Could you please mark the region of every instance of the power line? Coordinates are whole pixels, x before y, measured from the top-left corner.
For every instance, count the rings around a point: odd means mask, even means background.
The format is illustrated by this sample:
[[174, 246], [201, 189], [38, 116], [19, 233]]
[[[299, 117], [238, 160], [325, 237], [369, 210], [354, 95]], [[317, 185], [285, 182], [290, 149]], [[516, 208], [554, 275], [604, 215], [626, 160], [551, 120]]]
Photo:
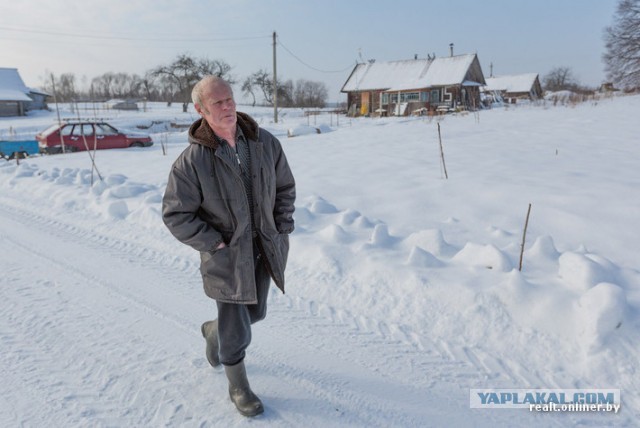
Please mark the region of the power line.
[[249, 40], [262, 39], [271, 37], [270, 35], [260, 36], [228, 37], [204, 38], [161, 38], [139, 37], [112, 36], [94, 35], [78, 33], [71, 33], [55, 31], [48, 31], [20, 28], [0, 26], [0, 30], [4, 30], [24, 33], [39, 34], [50, 36], [57, 36], [74, 37], [91, 39], [114, 40], [137, 41], [179, 42], [203, 42], [226, 41], [232, 41]]
[[319, 72], [326, 73], [342, 73], [353, 68], [353, 65], [349, 65], [349, 66], [341, 70], [324, 70], [316, 68], [308, 64], [302, 60], [296, 55], [292, 52], [281, 42], [279, 36], [278, 38], [278, 44], [287, 52], [294, 58], [302, 64], [309, 68]]

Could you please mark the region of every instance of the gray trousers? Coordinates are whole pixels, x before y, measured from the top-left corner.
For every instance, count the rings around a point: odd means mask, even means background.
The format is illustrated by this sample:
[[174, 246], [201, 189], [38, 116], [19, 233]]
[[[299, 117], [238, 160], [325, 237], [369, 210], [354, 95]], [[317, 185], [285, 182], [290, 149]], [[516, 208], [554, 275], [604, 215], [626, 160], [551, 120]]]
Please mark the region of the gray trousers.
[[216, 301], [218, 312], [218, 324], [219, 354], [221, 363], [225, 365], [234, 365], [242, 361], [251, 342], [251, 325], [265, 318], [267, 311], [267, 299], [271, 279], [266, 266], [255, 239], [254, 238], [253, 252], [255, 268], [255, 278], [258, 303], [251, 305], [227, 303]]

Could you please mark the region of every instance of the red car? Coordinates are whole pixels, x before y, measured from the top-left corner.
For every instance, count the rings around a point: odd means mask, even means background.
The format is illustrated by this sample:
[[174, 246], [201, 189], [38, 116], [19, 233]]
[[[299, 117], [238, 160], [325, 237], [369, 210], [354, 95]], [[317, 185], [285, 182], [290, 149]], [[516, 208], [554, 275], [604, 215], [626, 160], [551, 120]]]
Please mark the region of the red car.
[[135, 132], [122, 132], [105, 122], [101, 121], [65, 121], [60, 124], [56, 124], [37, 134], [36, 136], [41, 152], [50, 154], [61, 153], [63, 142], [65, 150], [70, 152], [87, 150], [135, 147], [149, 147], [154, 143], [149, 135]]

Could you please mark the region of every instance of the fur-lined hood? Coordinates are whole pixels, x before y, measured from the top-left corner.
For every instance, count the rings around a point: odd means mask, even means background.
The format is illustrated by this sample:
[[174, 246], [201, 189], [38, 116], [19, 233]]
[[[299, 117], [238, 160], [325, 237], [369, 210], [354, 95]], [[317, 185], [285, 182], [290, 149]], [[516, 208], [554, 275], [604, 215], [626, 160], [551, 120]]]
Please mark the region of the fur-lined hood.
[[[214, 149], [217, 149], [218, 145], [218, 140], [215, 138], [214, 133], [206, 121], [200, 118], [191, 125], [188, 132], [189, 138], [189, 142], [193, 144], [197, 144]], [[243, 134], [248, 140], [257, 141], [259, 132], [259, 126], [255, 120], [251, 118], [248, 114], [240, 112], [236, 112], [237, 116], [237, 124], [240, 128]]]

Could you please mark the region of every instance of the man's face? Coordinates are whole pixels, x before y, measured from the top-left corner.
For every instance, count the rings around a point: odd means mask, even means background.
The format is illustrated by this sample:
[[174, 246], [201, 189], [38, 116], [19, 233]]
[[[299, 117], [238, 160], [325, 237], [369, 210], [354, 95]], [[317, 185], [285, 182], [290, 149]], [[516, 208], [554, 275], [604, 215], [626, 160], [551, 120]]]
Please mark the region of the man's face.
[[203, 91], [200, 104], [196, 104], [195, 107], [198, 112], [207, 122], [211, 128], [216, 134], [235, 133], [236, 121], [236, 107], [232, 91], [227, 85], [220, 83], [212, 83]]

